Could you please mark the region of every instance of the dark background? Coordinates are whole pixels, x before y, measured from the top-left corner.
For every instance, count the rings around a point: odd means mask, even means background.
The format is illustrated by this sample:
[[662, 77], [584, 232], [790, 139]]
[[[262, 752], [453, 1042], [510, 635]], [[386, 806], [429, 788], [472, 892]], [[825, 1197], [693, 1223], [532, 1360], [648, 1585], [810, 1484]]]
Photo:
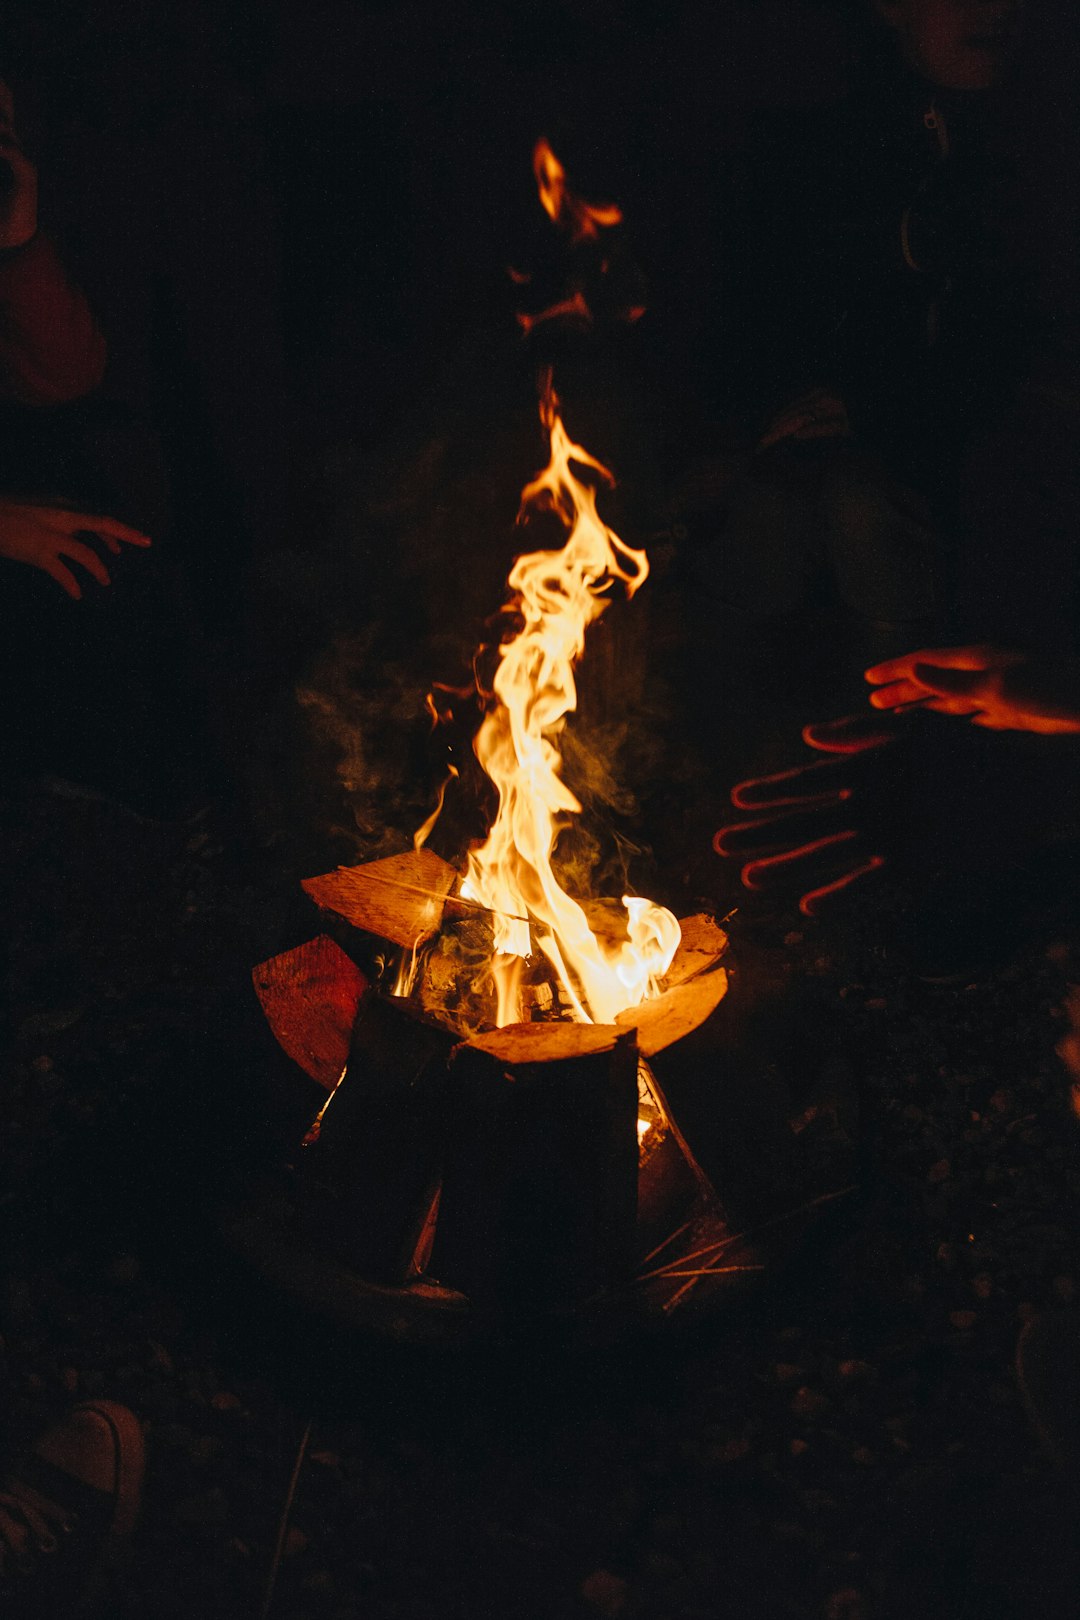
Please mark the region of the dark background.
[[[294, 1620], [597, 1620], [942, 1620], [1069, 1611], [1075, 1538], [1058, 1481], [1039, 1458], [1010, 1373], [1020, 1323], [1076, 1301], [1076, 1129], [1054, 1048], [1080, 957], [1073, 936], [1039, 944], [975, 986], [919, 985], [891, 953], [887, 916], [835, 938], [781, 916], [757, 971], [777, 993], [789, 1076], [823, 1081], [811, 1123], [857, 1172], [858, 1191], [790, 1262], [705, 1332], [598, 1360], [422, 1362], [365, 1348], [260, 1289], [224, 1256], [216, 1215], [283, 1127], [267, 1098], [297, 1081], [275, 1065], [248, 989], [251, 965], [318, 927], [296, 897], [299, 876], [409, 833], [428, 806], [430, 760], [414, 755], [412, 721], [433, 663], [467, 656], [506, 576], [518, 490], [543, 453], [535, 421], [535, 357], [520, 344], [503, 267], [544, 237], [528, 157], [545, 130], [585, 196], [620, 200], [652, 292], [643, 323], [562, 354], [559, 372], [590, 443], [620, 472], [628, 538], [669, 530], [667, 489], [723, 407], [725, 201], [756, 118], [793, 118], [842, 90], [853, 36], [844, 10], [797, 4], [474, 6], [37, 4], [5, 8], [1, 62], [41, 169], [43, 206], [109, 330], [112, 369], [94, 414], [62, 413], [40, 460], [41, 479], [68, 473], [155, 532], [155, 557], [121, 558], [104, 642], [87, 633], [78, 726], [69, 691], [39, 686], [30, 717], [47, 719], [51, 767], [82, 783], [171, 625], [182, 628], [137, 733], [146, 755], [188, 750], [181, 792], [213, 755], [277, 864], [246, 865], [212, 818], [132, 815], [123, 803], [4, 781], [0, 802], [5, 943], [1, 1397], [17, 1435], [28, 1437], [81, 1395], [126, 1400], [147, 1427], [151, 1459], [142, 1525], [112, 1612], [122, 1620], [257, 1614], [293, 1461], [313, 1420], [273, 1613]], [[1052, 263], [1067, 270], [1075, 222], [1075, 49], [1060, 12], [1033, 5], [1028, 55], [1013, 96]], [[696, 1147], [724, 1156], [724, 1067], [702, 1068], [677, 1101]], [[100, 599], [70, 605], [44, 581], [34, 678], [93, 621]], [[124, 746], [95, 786], [128, 792]], [[602, 639], [592, 657], [604, 678], [621, 663]], [[69, 447], [112, 448], [112, 473]]]

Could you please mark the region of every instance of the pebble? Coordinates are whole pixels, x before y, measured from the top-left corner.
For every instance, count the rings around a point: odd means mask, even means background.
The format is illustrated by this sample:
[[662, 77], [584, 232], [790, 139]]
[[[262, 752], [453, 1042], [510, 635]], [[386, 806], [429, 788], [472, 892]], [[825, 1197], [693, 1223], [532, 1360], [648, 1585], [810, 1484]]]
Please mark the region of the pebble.
[[828, 1397], [823, 1393], [808, 1386], [802, 1386], [796, 1393], [791, 1402], [791, 1409], [797, 1416], [810, 1418], [818, 1416], [828, 1409], [829, 1405]]
[[863, 1594], [857, 1588], [844, 1588], [830, 1595], [823, 1608], [823, 1620], [864, 1620], [867, 1612]]
[[605, 1569], [600, 1569], [587, 1576], [580, 1589], [580, 1596], [606, 1620], [615, 1620], [625, 1609], [629, 1591], [627, 1581]]

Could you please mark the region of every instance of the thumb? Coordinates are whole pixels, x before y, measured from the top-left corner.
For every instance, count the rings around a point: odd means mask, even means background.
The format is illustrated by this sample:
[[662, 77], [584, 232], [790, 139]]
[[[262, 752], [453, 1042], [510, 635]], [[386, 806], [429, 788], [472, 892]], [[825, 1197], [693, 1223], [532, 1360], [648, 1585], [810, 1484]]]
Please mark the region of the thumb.
[[976, 696], [984, 689], [987, 676], [986, 670], [968, 670], [916, 663], [914, 667], [914, 677], [930, 691], [946, 696]]

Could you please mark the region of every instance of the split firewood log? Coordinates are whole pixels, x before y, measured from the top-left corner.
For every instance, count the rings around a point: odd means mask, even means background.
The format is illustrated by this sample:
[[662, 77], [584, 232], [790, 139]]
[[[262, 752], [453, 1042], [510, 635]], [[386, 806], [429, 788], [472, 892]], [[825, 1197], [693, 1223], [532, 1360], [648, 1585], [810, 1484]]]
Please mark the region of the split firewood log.
[[347, 1061], [357, 1012], [369, 982], [349, 957], [331, 938], [323, 935], [261, 963], [252, 970], [252, 982], [270, 1028], [283, 1050], [313, 1079], [330, 1091], [335, 1086]]
[[338, 913], [354, 926], [409, 949], [431, 938], [439, 930], [446, 901], [459, 876], [455, 869], [429, 849], [423, 848], [352, 867], [340, 867], [334, 872], [302, 880], [302, 888], [320, 906]]

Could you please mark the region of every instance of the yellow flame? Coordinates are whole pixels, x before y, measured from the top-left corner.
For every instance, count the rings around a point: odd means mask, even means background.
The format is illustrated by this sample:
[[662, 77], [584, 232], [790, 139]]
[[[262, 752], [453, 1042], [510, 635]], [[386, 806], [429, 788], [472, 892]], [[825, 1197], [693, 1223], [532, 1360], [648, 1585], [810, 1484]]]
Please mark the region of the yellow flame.
[[622, 223], [623, 213], [616, 203], [591, 204], [576, 195], [567, 185], [566, 171], [546, 139], [542, 138], [534, 146], [533, 167], [541, 203], [553, 222], [566, 228], [574, 241], [593, 240], [598, 237], [600, 228], [607, 228]]
[[603, 612], [617, 583], [631, 596], [649, 574], [645, 552], [628, 547], [598, 516], [595, 489], [581, 480], [574, 468], [589, 468], [606, 484], [614, 482], [608, 469], [568, 436], [550, 386], [541, 404], [541, 418], [550, 435], [550, 464], [523, 490], [521, 515], [536, 509], [554, 512], [570, 533], [563, 549], [519, 556], [509, 576], [523, 626], [501, 649], [493, 684], [496, 703], [485, 717], [473, 744], [479, 761], [499, 791], [498, 813], [485, 843], [470, 854], [466, 894], [496, 912], [494, 978], [498, 989], [498, 1024], [517, 1021], [520, 968], [533, 949], [531, 935], [555, 968], [575, 1019], [606, 1023], [650, 994], [669, 966], [680, 938], [679, 924], [669, 911], [639, 897], [624, 897], [628, 936], [620, 943], [600, 939], [592, 932], [582, 907], [559, 886], [550, 859], [564, 819], [581, 811], [580, 803], [560, 777], [561, 758], [555, 740], [578, 701], [573, 668], [583, 652], [587, 627]]
[[[423, 847], [441, 816], [447, 789], [451, 780], [456, 779], [459, 775], [457, 768], [450, 763], [447, 775], [440, 786], [436, 805], [433, 811], [414, 835], [413, 840], [414, 849], [418, 851]], [[431, 703], [431, 697], [429, 693], [427, 702]]]

